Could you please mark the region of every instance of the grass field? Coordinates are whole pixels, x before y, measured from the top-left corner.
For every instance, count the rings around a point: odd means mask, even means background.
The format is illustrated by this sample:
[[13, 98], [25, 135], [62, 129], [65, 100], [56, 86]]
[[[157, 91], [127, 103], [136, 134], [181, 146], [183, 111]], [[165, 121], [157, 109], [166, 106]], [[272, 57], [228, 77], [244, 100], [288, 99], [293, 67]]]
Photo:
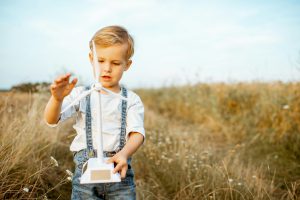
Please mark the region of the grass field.
[[[300, 83], [277, 83], [203, 84], [155, 89], [141, 89], [136, 91], [141, 97], [145, 105], [145, 124], [147, 137], [144, 145], [134, 156], [133, 165], [135, 170], [138, 199], [222, 199], [284, 199], [293, 200], [300, 199]], [[71, 185], [69, 180], [71, 175], [67, 170], [73, 171], [72, 155], [69, 151], [69, 145], [76, 134], [71, 126], [72, 119], [56, 128], [50, 128], [46, 126], [42, 118], [43, 110], [49, 96], [47, 93], [34, 93], [2, 92], [0, 96], [0, 124], [1, 128], [0, 137], [0, 199], [70, 199]]]

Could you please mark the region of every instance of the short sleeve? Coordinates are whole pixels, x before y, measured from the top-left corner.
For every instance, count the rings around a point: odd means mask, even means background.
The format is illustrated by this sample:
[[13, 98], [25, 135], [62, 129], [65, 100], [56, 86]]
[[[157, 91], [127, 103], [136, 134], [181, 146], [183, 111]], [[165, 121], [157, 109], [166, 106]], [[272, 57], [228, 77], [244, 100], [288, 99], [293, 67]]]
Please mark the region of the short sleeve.
[[[79, 109], [79, 102], [76, 103], [76, 104], [72, 106], [60, 115], [58, 122], [55, 124], [50, 124], [46, 122], [48, 126], [52, 127], [56, 127], [59, 123], [64, 121], [67, 119], [72, 117]], [[84, 88], [82, 87], [75, 87], [68, 96], [65, 97], [62, 104], [61, 111], [62, 111], [70, 104], [75, 100], [78, 95], [82, 92]]]
[[144, 117], [144, 107], [142, 102], [140, 98], [136, 95], [132, 104], [130, 105], [129, 105], [127, 113], [127, 119], [126, 136], [126, 140], [128, 140], [129, 133], [133, 132], [137, 132], [143, 135], [145, 141]]

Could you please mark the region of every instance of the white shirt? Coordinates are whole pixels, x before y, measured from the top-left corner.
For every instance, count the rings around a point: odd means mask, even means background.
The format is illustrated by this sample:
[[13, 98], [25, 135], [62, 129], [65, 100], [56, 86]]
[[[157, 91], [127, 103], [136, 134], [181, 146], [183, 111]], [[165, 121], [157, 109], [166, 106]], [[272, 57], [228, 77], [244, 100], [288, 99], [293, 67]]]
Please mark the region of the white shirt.
[[[121, 123], [121, 100], [111, 95], [101, 94], [102, 123], [103, 143], [103, 151], [117, 151], [120, 141]], [[140, 98], [137, 94], [132, 91], [127, 89], [127, 105], [126, 128], [126, 141], [128, 140], [128, 136], [130, 132], [137, 132], [141, 134], [145, 137], [144, 122], [144, 107], [142, 102]], [[78, 151], [87, 148], [86, 141], [85, 121], [86, 105], [86, 100], [85, 98], [60, 115], [61, 116], [59, 122], [61, 122], [75, 115], [76, 115], [76, 122], [73, 126], [77, 133], [76, 137], [74, 139], [71, 144], [70, 149], [72, 151]], [[97, 149], [97, 144], [94, 132], [97, 131], [95, 120], [95, 104], [97, 100], [97, 96], [100, 92], [94, 91], [90, 95], [92, 123], [93, 149]], [[86, 89], [82, 87], [75, 87], [69, 95], [64, 98], [62, 106], [62, 110], [70, 104], [77, 97]], [[53, 127], [57, 125], [52, 125], [48, 125]]]

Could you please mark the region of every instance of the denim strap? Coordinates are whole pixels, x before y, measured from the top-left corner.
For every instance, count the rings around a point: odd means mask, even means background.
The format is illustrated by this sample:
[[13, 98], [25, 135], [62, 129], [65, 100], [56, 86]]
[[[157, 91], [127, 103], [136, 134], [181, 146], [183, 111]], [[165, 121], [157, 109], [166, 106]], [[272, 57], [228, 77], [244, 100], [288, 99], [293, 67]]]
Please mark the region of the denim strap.
[[[90, 94], [86, 96], [86, 115], [85, 119], [86, 133], [86, 141], [87, 145], [88, 155], [89, 158], [94, 157], [95, 157], [95, 153], [93, 149], [92, 134], [92, 128], [91, 123], [92, 123], [91, 119], [91, 115], [90, 98]], [[86, 90], [88, 90], [91, 88], [88, 86], [87, 85]]]
[[[125, 145], [126, 128], [126, 120], [127, 112], [126, 114], [127, 106], [127, 102], [126, 100], [122, 100], [121, 111], [121, 129], [120, 138], [120, 142], [118, 150], [119, 152]], [[122, 94], [126, 99], [127, 97], [127, 90], [123, 85], [121, 88]]]

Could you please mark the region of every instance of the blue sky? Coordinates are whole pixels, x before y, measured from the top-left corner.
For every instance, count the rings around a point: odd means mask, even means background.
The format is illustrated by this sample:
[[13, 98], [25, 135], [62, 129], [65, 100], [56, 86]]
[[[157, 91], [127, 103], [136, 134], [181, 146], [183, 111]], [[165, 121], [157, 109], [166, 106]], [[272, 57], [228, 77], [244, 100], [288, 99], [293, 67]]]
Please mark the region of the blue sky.
[[0, 5], [0, 88], [8, 88], [16, 84], [24, 82], [51, 81], [59, 74], [70, 71], [78, 77], [81, 83], [88, 83], [92, 81], [92, 75], [91, 66], [88, 59], [88, 42], [94, 33], [100, 28], [104, 26], [117, 24], [126, 27], [133, 36], [136, 42], [136, 48], [132, 67], [124, 76], [123, 83], [133, 88], [140, 87], [153, 87], [187, 83], [221, 81], [273, 81], [277, 80], [286, 81], [300, 81], [300, 1], [229, 1], [200, 1], [116, 0], [112, 1], [96, 0], [74, 0], [70, 1], [48, 0], [1, 0]]

